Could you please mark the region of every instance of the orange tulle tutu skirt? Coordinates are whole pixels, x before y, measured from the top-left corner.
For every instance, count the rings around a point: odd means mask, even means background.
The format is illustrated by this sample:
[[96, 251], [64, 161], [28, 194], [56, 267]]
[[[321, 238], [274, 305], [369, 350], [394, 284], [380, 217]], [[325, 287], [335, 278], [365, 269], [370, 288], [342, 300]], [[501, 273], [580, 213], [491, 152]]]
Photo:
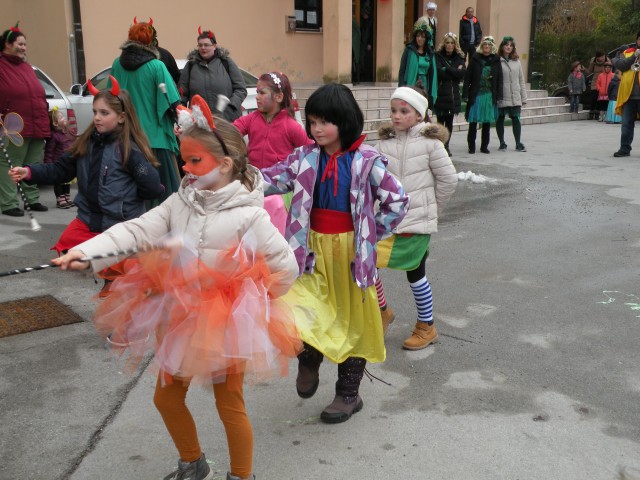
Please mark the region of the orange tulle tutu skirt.
[[288, 360], [301, 351], [302, 346], [291, 310], [282, 300], [270, 298], [268, 292], [270, 283], [278, 280], [278, 273], [269, 271], [265, 261], [242, 246], [218, 255], [215, 269], [205, 265], [194, 253], [184, 248], [178, 252], [155, 251], [121, 262], [122, 274], [115, 277], [108, 297], [97, 306], [94, 321], [98, 331], [125, 362], [128, 369], [135, 369], [146, 354], [154, 352], [154, 364], [165, 379], [171, 376], [182, 378], [198, 383], [216, 383], [224, 381], [228, 373], [244, 372], [247, 379], [262, 380], [274, 374], [287, 375]]

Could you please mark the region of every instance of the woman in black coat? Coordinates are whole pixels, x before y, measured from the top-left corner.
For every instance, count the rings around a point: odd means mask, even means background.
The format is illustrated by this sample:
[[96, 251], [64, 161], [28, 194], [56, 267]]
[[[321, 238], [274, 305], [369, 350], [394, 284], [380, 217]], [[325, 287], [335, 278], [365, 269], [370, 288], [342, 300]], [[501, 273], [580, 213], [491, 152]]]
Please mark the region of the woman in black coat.
[[449, 143], [452, 132], [454, 116], [461, 112], [461, 99], [459, 86], [465, 74], [465, 57], [458, 42], [457, 36], [453, 33], [446, 33], [436, 52], [436, 58], [438, 85], [438, 91], [437, 100], [433, 108], [437, 118], [437, 122], [445, 126], [449, 132], [449, 138], [445, 144], [445, 147], [450, 157]]
[[488, 149], [490, 134], [491, 123], [495, 121], [498, 115], [497, 101], [501, 99], [503, 90], [502, 79], [502, 70], [500, 58], [497, 54], [497, 47], [493, 37], [485, 36], [469, 63], [465, 76], [463, 87], [463, 97], [467, 102], [465, 117], [469, 124], [469, 128], [467, 137], [469, 153], [475, 153], [475, 143], [478, 123], [482, 123], [481, 152], [486, 154], [490, 153]]

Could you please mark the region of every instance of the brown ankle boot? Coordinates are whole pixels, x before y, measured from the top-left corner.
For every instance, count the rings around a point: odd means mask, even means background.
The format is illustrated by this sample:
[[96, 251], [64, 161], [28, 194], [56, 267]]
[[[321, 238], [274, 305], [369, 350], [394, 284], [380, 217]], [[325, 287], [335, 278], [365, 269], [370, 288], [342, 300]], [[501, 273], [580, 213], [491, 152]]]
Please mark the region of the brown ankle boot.
[[434, 325], [430, 325], [426, 322], [417, 321], [411, 336], [404, 341], [403, 346], [404, 349], [413, 350], [419, 350], [427, 347], [429, 344], [436, 343], [438, 339], [437, 331]]
[[299, 364], [296, 385], [297, 394], [302, 398], [308, 399], [312, 397], [316, 392], [319, 385], [319, 368], [314, 368]]
[[[336, 395], [332, 403], [323, 410], [320, 417], [323, 422], [331, 424], [342, 423], [346, 421], [355, 413], [359, 412], [363, 407], [363, 401], [359, 395], [354, 398], [348, 397], [344, 397], [340, 395]], [[352, 401], [348, 402], [347, 399]]]
[[384, 310], [381, 310], [382, 323], [383, 329], [383, 334], [387, 334], [386, 333], [390, 325], [391, 324], [392, 324], [395, 319], [395, 313], [391, 307], [387, 306]]

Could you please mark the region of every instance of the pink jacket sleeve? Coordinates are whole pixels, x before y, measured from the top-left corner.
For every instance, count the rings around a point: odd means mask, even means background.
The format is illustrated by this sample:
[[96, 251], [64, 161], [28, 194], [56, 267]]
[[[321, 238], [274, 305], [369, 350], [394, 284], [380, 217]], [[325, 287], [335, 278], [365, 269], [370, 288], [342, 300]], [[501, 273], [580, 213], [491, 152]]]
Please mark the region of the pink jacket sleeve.
[[250, 124], [253, 116], [256, 112], [249, 115], [245, 115], [238, 118], [232, 124], [239, 130], [240, 134], [244, 136], [248, 134]]

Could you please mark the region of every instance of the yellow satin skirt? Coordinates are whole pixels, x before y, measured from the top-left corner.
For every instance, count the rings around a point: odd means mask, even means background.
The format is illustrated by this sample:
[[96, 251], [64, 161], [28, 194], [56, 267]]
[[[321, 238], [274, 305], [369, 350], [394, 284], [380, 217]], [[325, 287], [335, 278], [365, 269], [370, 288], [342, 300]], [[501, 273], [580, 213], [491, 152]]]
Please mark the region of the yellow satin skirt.
[[353, 279], [350, 266], [355, 257], [354, 232], [331, 234], [319, 233], [311, 230], [309, 240], [310, 251], [315, 252], [316, 258], [314, 273], [305, 273], [297, 280], [284, 298], [293, 308], [297, 327], [303, 341], [314, 347], [335, 363], [341, 363], [351, 356], [363, 358], [370, 362], [383, 362], [386, 357], [381, 316], [374, 285], [364, 290], [359, 288]]

